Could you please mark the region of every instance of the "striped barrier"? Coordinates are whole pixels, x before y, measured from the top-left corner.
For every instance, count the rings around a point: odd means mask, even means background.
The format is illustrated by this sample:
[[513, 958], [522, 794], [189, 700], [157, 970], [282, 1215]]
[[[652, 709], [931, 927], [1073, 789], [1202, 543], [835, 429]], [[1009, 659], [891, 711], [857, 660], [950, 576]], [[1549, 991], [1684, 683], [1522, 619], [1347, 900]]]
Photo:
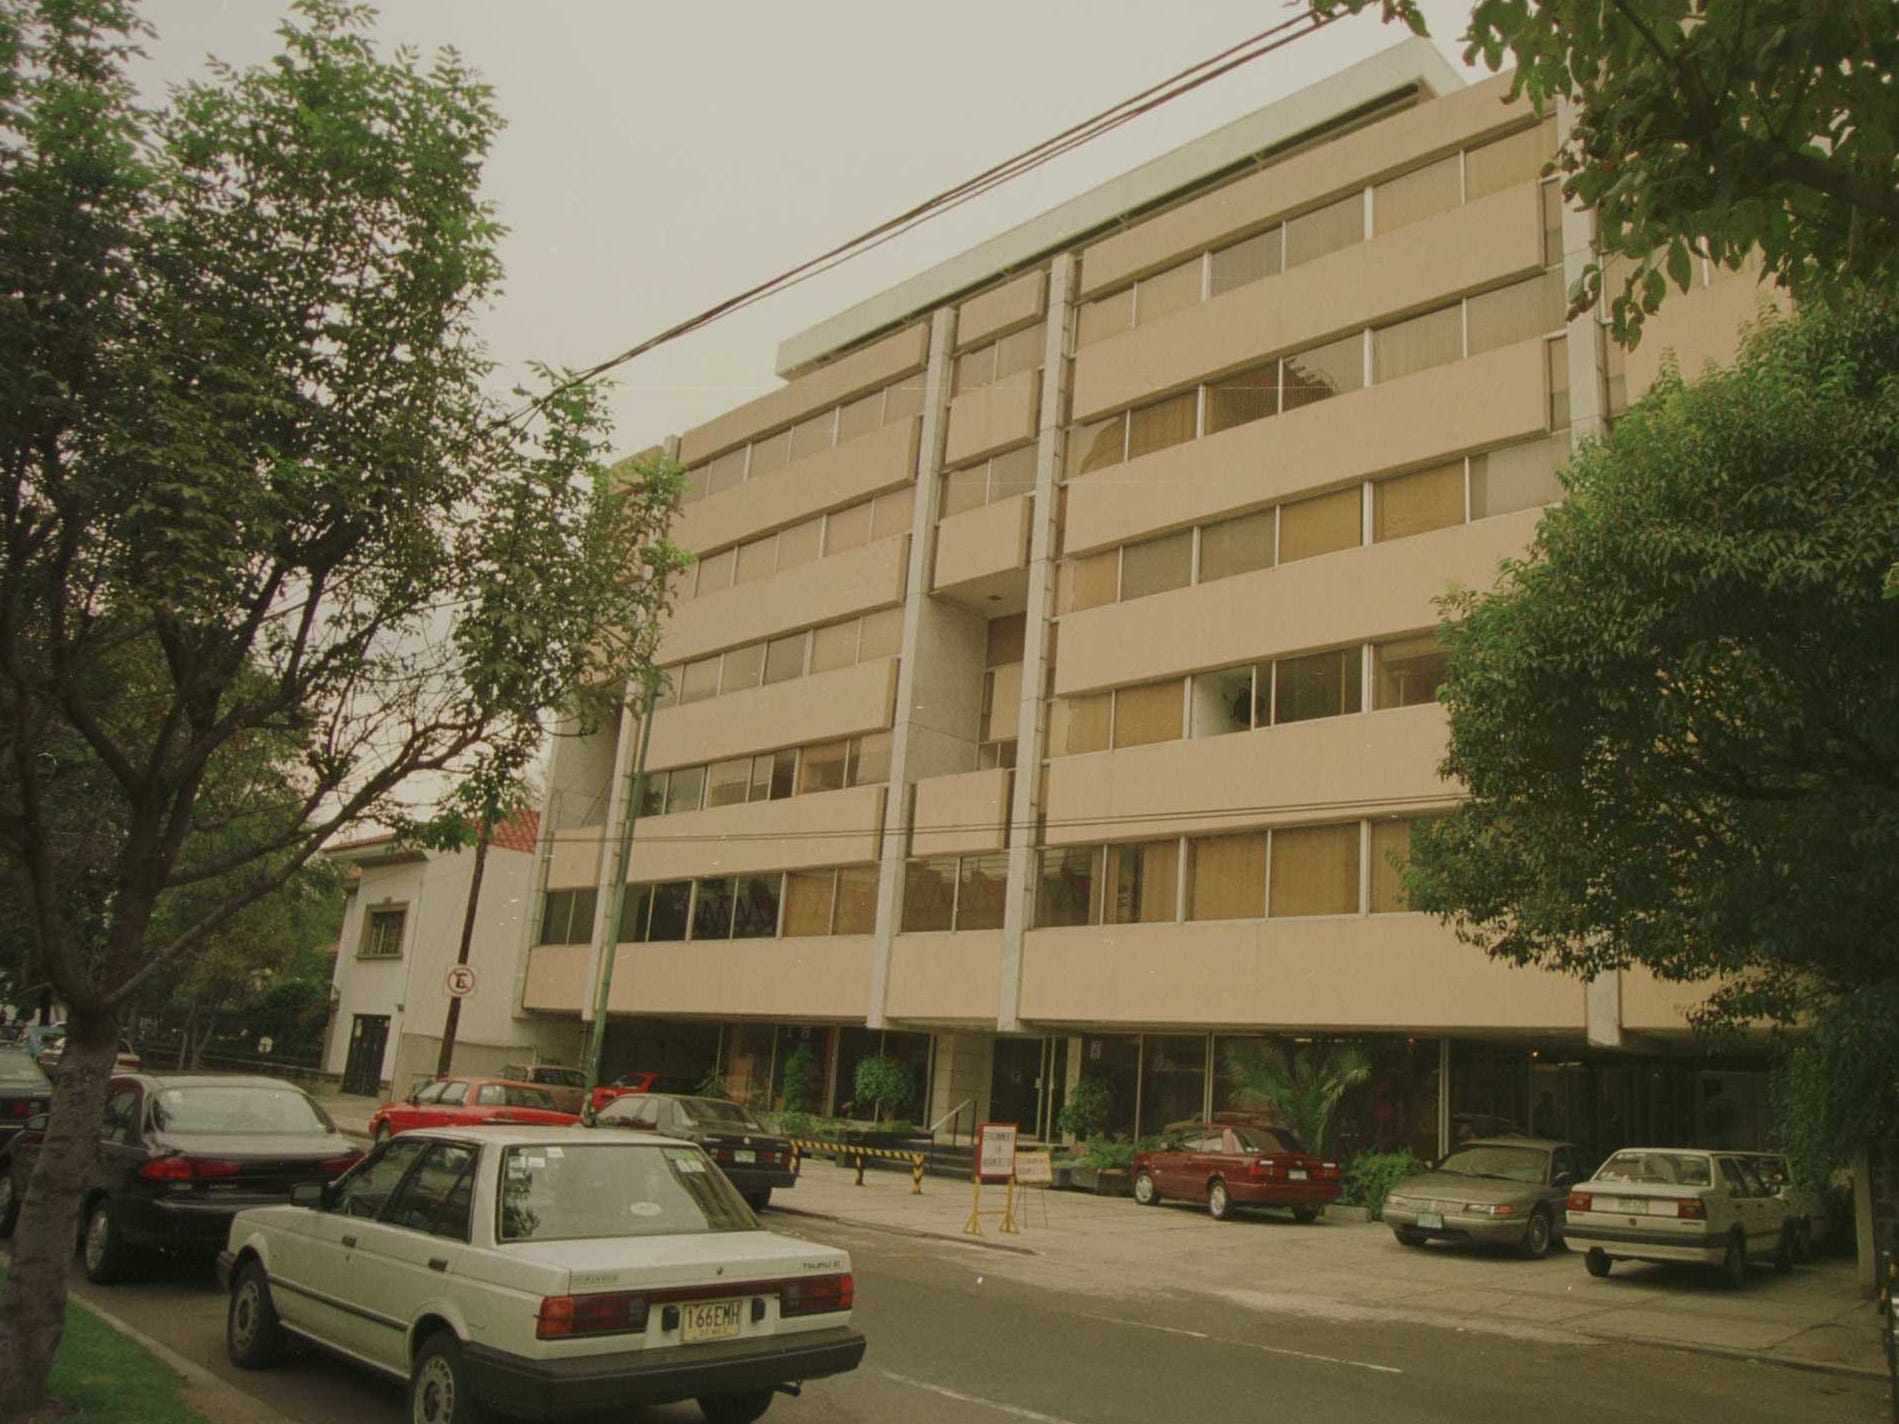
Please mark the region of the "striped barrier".
[[855, 1158], [856, 1176], [855, 1186], [864, 1186], [864, 1165], [866, 1158], [906, 1161], [911, 1164], [913, 1184], [912, 1194], [922, 1194], [922, 1184], [927, 1154], [841, 1143], [791, 1138], [790, 1142], [793, 1150], [792, 1168], [795, 1174], [800, 1168], [802, 1154], [809, 1152], [829, 1152], [840, 1161], [847, 1157]]

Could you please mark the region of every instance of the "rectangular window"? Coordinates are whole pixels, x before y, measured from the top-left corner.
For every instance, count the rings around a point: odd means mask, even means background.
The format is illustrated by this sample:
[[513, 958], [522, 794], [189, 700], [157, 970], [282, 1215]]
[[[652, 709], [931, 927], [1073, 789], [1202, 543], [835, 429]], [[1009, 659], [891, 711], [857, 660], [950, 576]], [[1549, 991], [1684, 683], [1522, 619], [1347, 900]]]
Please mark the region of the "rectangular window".
[[1077, 350], [1130, 329], [1133, 324], [1134, 291], [1132, 287], [1080, 305], [1077, 312]]
[[993, 668], [1006, 664], [1023, 662], [1027, 621], [1025, 612], [993, 618], [986, 624], [984, 667]]
[[710, 808], [746, 803], [751, 780], [752, 758], [741, 758], [712, 764], [707, 770], [706, 783], [706, 806]]
[[[545, 901], [540, 943], [551, 944], [569, 944], [591, 942], [597, 901], [597, 889], [592, 887], [547, 892]], [[397, 911], [398, 920], [403, 912]]]
[[813, 631], [810, 664], [810, 672], [815, 673], [852, 665], [857, 661], [859, 619], [851, 620], [818, 628]]
[[923, 409], [925, 394], [924, 376], [918, 374], [885, 388], [884, 397], [883, 426], [889, 426], [898, 422], [914, 419]]
[[1192, 390], [1130, 411], [1127, 458], [1131, 460], [1194, 439], [1196, 431], [1197, 393]]
[[1362, 541], [1362, 490], [1354, 487], [1281, 506], [1279, 530], [1279, 559], [1282, 564], [1313, 556], [1359, 546]]
[[1204, 583], [1272, 566], [1274, 562], [1277, 522], [1277, 510], [1266, 510], [1203, 526], [1200, 531], [1200, 547], [1198, 581]]
[[989, 463], [989, 477], [988, 502], [996, 502], [1034, 491], [1038, 445], [1029, 444], [1012, 451], [997, 455]]
[[879, 868], [875, 865], [844, 867], [839, 870], [833, 934], [867, 935], [874, 932]]
[[1207, 433], [1213, 433], [1278, 414], [1279, 386], [1278, 362], [1274, 362], [1232, 373], [1209, 383], [1207, 387]]
[[996, 378], [996, 345], [992, 342], [957, 356], [953, 364], [952, 396], [992, 385]]
[[1433, 702], [1446, 674], [1448, 654], [1433, 633], [1373, 645], [1374, 707], [1379, 710]]
[[1379, 234], [1387, 233], [1440, 212], [1456, 207], [1461, 203], [1461, 171], [1459, 155], [1453, 154], [1446, 158], [1388, 180], [1373, 189], [1374, 229]]
[[662, 771], [646, 772], [641, 786], [639, 816], [654, 816], [664, 814], [666, 793], [669, 773]]
[[836, 874], [834, 870], [792, 871], [785, 875], [783, 933], [786, 937], [824, 936], [831, 933]]
[[1271, 834], [1268, 916], [1279, 917], [1354, 914], [1359, 909], [1360, 826], [1355, 822], [1337, 825], [1276, 829]]
[[953, 929], [954, 901], [959, 865], [957, 857], [911, 860], [906, 863], [903, 912], [901, 932], [930, 932], [947, 931]]
[[710, 593], [721, 591], [732, 586], [736, 568], [737, 548], [729, 548], [698, 560], [698, 577], [695, 596], [703, 597]]
[[1469, 355], [1474, 355], [1543, 336], [1564, 329], [1566, 306], [1565, 290], [1560, 269], [1552, 269], [1537, 277], [1468, 298]]
[[1187, 586], [1192, 580], [1193, 539], [1191, 529], [1170, 535], [1127, 545], [1122, 551], [1120, 594], [1122, 601], [1148, 596]]
[[1274, 721], [1276, 725], [1358, 712], [1361, 707], [1361, 652], [1357, 646], [1277, 661], [1274, 666]]
[[1173, 922], [1177, 918], [1179, 845], [1174, 839], [1150, 842], [1107, 846], [1105, 855], [1104, 922], [1115, 924], [1154, 923]]
[[1111, 719], [1112, 693], [1057, 698], [1051, 705], [1050, 745], [1052, 756], [1072, 755], [1108, 749]]
[[995, 378], [1000, 381], [1022, 372], [1035, 370], [1041, 366], [1046, 346], [1046, 327], [1042, 322], [1005, 336], [996, 343]]
[[984, 676], [983, 707], [978, 739], [985, 743], [1015, 737], [1018, 731], [1022, 688], [1022, 663], [1016, 662], [989, 669]]
[[754, 644], [733, 649], [723, 655], [719, 686], [720, 694], [724, 695], [758, 686], [762, 682], [766, 649], [764, 644]]
[[1191, 737], [1202, 738], [1250, 730], [1254, 725], [1254, 675], [1251, 667], [1196, 674], [1191, 684]]
[[1189, 841], [1188, 920], [1248, 919], [1262, 917], [1265, 912], [1267, 849], [1267, 833], [1261, 832], [1194, 838]]
[[1357, 332], [1328, 344], [1285, 358], [1283, 366], [1282, 410], [1288, 412], [1331, 397], [1360, 389], [1364, 382], [1364, 338]]
[[1362, 241], [1365, 236], [1364, 197], [1361, 189], [1325, 206], [1292, 219], [1285, 224], [1286, 238], [1285, 264], [1289, 268]]
[[1068, 432], [1064, 477], [1072, 479], [1120, 464], [1127, 458], [1127, 416], [1125, 412], [1100, 421], [1071, 426]]
[[960, 861], [959, 888], [954, 927], [958, 930], [995, 930], [1003, 927], [1008, 876], [1008, 856], [1003, 854], [965, 856]]
[[1546, 383], [1549, 396], [1549, 425], [1552, 432], [1565, 430], [1570, 426], [1569, 381], [1566, 337], [1558, 337], [1545, 343]]
[[1277, 226], [1211, 253], [1210, 295], [1218, 296], [1236, 288], [1278, 273], [1281, 269], [1282, 229]]
[[908, 533], [911, 527], [914, 509], [915, 485], [910, 485], [878, 497], [872, 504], [871, 539], [877, 540]]
[[[358, 952], [360, 958], [391, 959], [400, 957], [407, 909], [381, 909], [370, 911], [366, 918]], [[551, 918], [555, 894], [572, 894], [576, 892], [551, 892], [548, 898], [549, 914], [544, 916], [543, 943], [567, 943], [566, 939], [552, 940], [547, 938], [546, 928]]]
[[899, 652], [902, 634], [903, 614], [902, 607], [894, 607], [862, 616], [860, 624], [859, 644], [856, 657], [859, 663], [894, 656]]
[[776, 472], [786, 466], [790, 459], [791, 432], [786, 430], [752, 443], [747, 478], [754, 479]]
[[1459, 360], [1463, 355], [1463, 315], [1459, 304], [1452, 305], [1373, 331], [1374, 380], [1382, 383]]
[[877, 390], [841, 406], [838, 411], [837, 440], [840, 444], [880, 428], [883, 423], [884, 392]]
[[731, 876], [696, 881], [690, 938], [695, 941], [730, 939], [732, 932], [736, 882]]
[[1545, 266], [1560, 268], [1564, 258], [1563, 236], [1562, 227], [1564, 204], [1560, 179], [1544, 181], [1540, 191], [1543, 232], [1542, 252]]
[[1408, 858], [1412, 829], [1416, 823], [1411, 820], [1385, 820], [1371, 823], [1369, 911], [1374, 914], [1404, 912], [1409, 908], [1404, 899], [1402, 885], [1403, 867]]
[[625, 888], [620, 923], [616, 943], [622, 944], [644, 942], [647, 937], [654, 886], [628, 884]]
[[740, 585], [767, 577], [776, 570], [776, 535], [762, 538], [738, 546], [735, 582]]
[[668, 775], [665, 810], [667, 814], [674, 814], [699, 811], [702, 806], [707, 768], [699, 766], [672, 770]]
[[776, 569], [782, 571], [813, 561], [821, 556], [822, 518], [813, 518], [779, 532]]
[[1119, 549], [1111, 549], [1093, 555], [1065, 560], [1060, 567], [1059, 611], [1065, 614], [1112, 603], [1119, 597]]
[[802, 751], [797, 792], [802, 795], [841, 789], [845, 786], [850, 742], [841, 740], [804, 747]]
[[764, 684], [774, 684], [803, 676], [805, 666], [806, 646], [809, 640], [809, 634], [801, 632], [773, 640], [766, 645], [763, 678]]
[[878, 732], [851, 739], [847, 768], [847, 784], [853, 787], [884, 784], [889, 778], [891, 751], [891, 733]]
[[796, 748], [788, 748], [754, 757], [752, 800], [772, 800], [785, 799], [795, 794], [798, 754]]
[[1563, 493], [1558, 471], [1567, 456], [1567, 439], [1559, 436], [1495, 450], [1472, 457], [1472, 518], [1483, 518], [1556, 502]]
[[1039, 927], [1069, 927], [1099, 924], [1101, 920], [1102, 847], [1094, 846], [1043, 850], [1039, 859], [1035, 925]]
[[693, 882], [686, 880], [658, 884], [652, 888], [650, 918], [646, 931], [648, 941], [682, 941], [686, 939], [692, 895]]
[[1464, 523], [1465, 509], [1464, 461], [1458, 460], [1436, 467], [1379, 481], [1372, 487], [1373, 539], [1377, 543]]
[[782, 881], [781, 875], [775, 874], [742, 876], [737, 879], [732, 936], [736, 939], [777, 937]]
[[747, 448], [742, 446], [713, 459], [705, 468], [706, 489], [709, 494], [717, 494], [736, 486], [745, 479], [747, 467]]
[[836, 418], [835, 408], [820, 412], [796, 425], [791, 429], [790, 460], [795, 461], [831, 448], [834, 443]]
[[1202, 293], [1202, 258], [1196, 256], [1173, 267], [1140, 280], [1135, 287], [1135, 322], [1137, 326], [1149, 324], [1173, 312], [1198, 303]]
[[1118, 748], [1129, 747], [1179, 739], [1181, 735], [1183, 683], [1180, 678], [1117, 690], [1115, 694], [1113, 745]]
[[940, 517], [948, 517], [982, 507], [987, 501], [987, 493], [989, 466], [985, 463], [946, 472], [942, 478], [942, 488], [940, 500]]
[[706, 464], [685, 471], [681, 499], [682, 506], [692, 504], [707, 496], [709, 468]]
[[1466, 201], [1473, 201], [1505, 188], [1537, 179], [1545, 163], [1554, 156], [1556, 149], [1556, 125], [1553, 116], [1533, 127], [1469, 150], [1466, 154]]
[[832, 513], [826, 518], [825, 555], [832, 555], [862, 546], [870, 541], [872, 518], [872, 504], [867, 501]]

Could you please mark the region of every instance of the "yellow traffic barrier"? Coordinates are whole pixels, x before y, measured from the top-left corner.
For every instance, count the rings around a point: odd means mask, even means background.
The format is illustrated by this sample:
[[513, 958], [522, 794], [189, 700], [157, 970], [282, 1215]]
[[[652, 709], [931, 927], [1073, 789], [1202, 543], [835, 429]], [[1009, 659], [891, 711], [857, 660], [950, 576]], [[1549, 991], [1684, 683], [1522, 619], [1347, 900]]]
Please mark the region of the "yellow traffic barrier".
[[906, 1161], [911, 1164], [913, 1184], [912, 1194], [922, 1194], [922, 1181], [927, 1158], [926, 1154], [851, 1144], [791, 1138], [793, 1153], [792, 1167], [794, 1174], [801, 1169], [801, 1156], [808, 1152], [831, 1152], [841, 1159], [847, 1156], [855, 1159], [856, 1173], [855, 1186], [864, 1186], [864, 1164], [866, 1158]]

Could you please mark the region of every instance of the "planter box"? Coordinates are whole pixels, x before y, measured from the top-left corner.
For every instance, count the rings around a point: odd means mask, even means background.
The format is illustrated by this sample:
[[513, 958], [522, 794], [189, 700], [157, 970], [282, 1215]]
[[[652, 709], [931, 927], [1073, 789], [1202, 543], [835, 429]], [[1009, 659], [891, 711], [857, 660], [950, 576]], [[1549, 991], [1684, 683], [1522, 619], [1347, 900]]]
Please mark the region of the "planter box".
[[1369, 1208], [1335, 1203], [1324, 1206], [1323, 1215], [1327, 1219], [1344, 1222], [1369, 1222], [1372, 1218]]
[[1098, 1195], [1117, 1196], [1132, 1196], [1131, 1180], [1127, 1170], [1120, 1168], [1097, 1168], [1083, 1165], [1069, 1170], [1069, 1182], [1073, 1189], [1093, 1192]]

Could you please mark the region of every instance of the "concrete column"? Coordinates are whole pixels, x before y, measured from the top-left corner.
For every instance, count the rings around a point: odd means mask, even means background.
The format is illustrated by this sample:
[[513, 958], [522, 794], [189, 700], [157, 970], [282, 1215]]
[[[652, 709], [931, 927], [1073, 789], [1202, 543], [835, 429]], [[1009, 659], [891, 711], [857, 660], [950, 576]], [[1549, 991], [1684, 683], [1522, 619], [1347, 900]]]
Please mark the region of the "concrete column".
[[1620, 1048], [1624, 1046], [1621, 1018], [1621, 977], [1617, 970], [1588, 979], [1585, 990], [1586, 1030], [1587, 1042], [1591, 1047]]
[[1060, 254], [1052, 262], [1048, 287], [1046, 337], [1030, 551], [1016, 763], [1008, 837], [1009, 875], [1002, 936], [997, 1031], [1017, 1032], [1021, 1025], [1019, 1007], [1024, 934], [1032, 916], [1036, 883], [1036, 825], [1042, 810], [1040, 802], [1047, 722], [1046, 690], [1055, 595], [1059, 528], [1058, 487], [1064, 448], [1063, 402], [1077, 263], [1071, 254]]
[[1439, 1040], [1439, 1091], [1437, 1128], [1439, 1157], [1446, 1155], [1450, 1149], [1452, 1132], [1451, 1125], [1451, 1080], [1452, 1064], [1451, 1041], [1446, 1037]]
[[880, 871], [866, 1025], [875, 1028], [885, 1027], [885, 1001], [892, 948], [901, 910], [901, 893], [913, 796], [912, 750], [922, 637], [930, 573], [933, 567], [952, 355], [955, 342], [956, 308], [943, 306], [932, 318], [907, 577], [890, 770], [880, 854]]
[[[1603, 433], [1607, 424], [1607, 377], [1603, 357], [1604, 333], [1594, 308], [1571, 319], [1567, 329], [1571, 447], [1583, 439]], [[1566, 289], [1574, 286], [1595, 256], [1596, 218], [1595, 210], [1564, 204], [1562, 226], [1563, 272]], [[1562, 97], [1557, 104], [1558, 143], [1568, 143], [1574, 124], [1574, 103]]]

